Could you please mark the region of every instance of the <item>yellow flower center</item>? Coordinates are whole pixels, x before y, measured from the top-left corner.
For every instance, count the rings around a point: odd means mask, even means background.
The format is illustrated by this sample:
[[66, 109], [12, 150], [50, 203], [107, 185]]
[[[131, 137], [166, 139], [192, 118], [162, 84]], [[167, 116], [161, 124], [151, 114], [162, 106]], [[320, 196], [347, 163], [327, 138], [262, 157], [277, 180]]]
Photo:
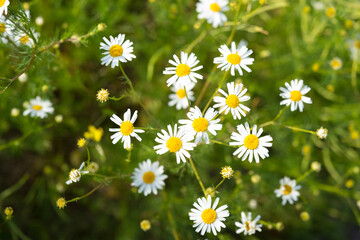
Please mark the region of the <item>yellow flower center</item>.
[[1, 7], [5, 4], [5, 0], [0, 0], [0, 7]]
[[123, 50], [122, 46], [121, 46], [117, 44], [115, 45], [114, 45], [110, 48], [109, 53], [112, 57], [118, 57], [122, 55], [123, 51]]
[[147, 171], [149, 172], [144, 173], [143, 178], [144, 183], [148, 184], [152, 184], [150, 183], [154, 182], [155, 178], [155, 174], [151, 171]]
[[204, 210], [201, 215], [201, 217], [203, 221], [204, 222], [208, 224], [209, 224], [213, 223], [216, 219], [217, 215], [215, 211], [213, 209], [209, 208], [209, 209]]
[[217, 3], [213, 3], [210, 5], [210, 9], [214, 12], [220, 12], [221, 8], [220, 7]]
[[240, 101], [239, 100], [238, 96], [234, 95], [235, 94], [230, 94], [226, 99], [226, 103], [229, 107], [234, 108], [236, 108], [239, 104]]
[[241, 61], [241, 57], [236, 53], [232, 54], [229, 54], [227, 57], [227, 61], [232, 64], [235, 65], [239, 64]]
[[166, 145], [170, 152], [176, 152], [180, 150], [182, 146], [182, 140], [181, 142], [180, 138], [176, 137], [170, 137], [167, 142]]
[[25, 44], [29, 41], [29, 37], [30, 36], [26, 35], [20, 38], [20, 42], [23, 44]]
[[125, 121], [123, 122], [122, 122], [120, 126], [120, 130], [123, 135], [127, 136], [131, 134], [133, 132], [134, 128], [133, 124], [129, 121]]
[[80, 171], [76, 169], [72, 169], [69, 175], [70, 180], [71, 179], [73, 178], [77, 178], [81, 177], [81, 175]]
[[34, 110], [38, 111], [42, 109], [43, 107], [40, 105], [34, 105], [32, 106], [33, 110]]
[[300, 91], [294, 90], [295, 91], [291, 91], [290, 94], [291, 94], [290, 98], [291, 100], [296, 102], [301, 100], [302, 95]]
[[191, 70], [189, 66], [185, 64], [179, 64], [176, 69], [176, 73], [178, 77], [180, 77], [184, 76], [189, 75]]
[[337, 59], [333, 59], [330, 63], [331, 67], [335, 70], [340, 69], [342, 66], [342, 62]]
[[335, 17], [336, 13], [336, 9], [334, 7], [330, 7], [326, 10], [326, 14], [328, 18], [331, 18]]
[[208, 123], [207, 119], [203, 118], [198, 118], [194, 120], [192, 125], [195, 131], [198, 132], [202, 132], [206, 131], [208, 127]]
[[257, 148], [259, 144], [259, 140], [258, 137], [252, 134], [251, 134], [246, 137], [245, 136], [244, 143], [245, 147], [252, 150]]
[[[360, 49], [360, 41], [356, 40], [354, 43], [354, 46], [359, 49]], [[1, 27], [0, 29], [1, 32]], [[1, 23], [0, 25], [1, 26]]]
[[176, 92], [177, 96], [181, 99], [185, 97], [186, 95], [185, 90], [183, 89], [181, 89]]
[[284, 187], [283, 194], [285, 195], [289, 195], [292, 191], [292, 187], [286, 184], [282, 187]]
[[1, 23], [0, 24], [0, 33], [4, 33], [6, 28], [5, 29], [5, 24]]
[[244, 226], [247, 231], [250, 231], [250, 225], [249, 221], [246, 221], [245, 224], [245, 226]]

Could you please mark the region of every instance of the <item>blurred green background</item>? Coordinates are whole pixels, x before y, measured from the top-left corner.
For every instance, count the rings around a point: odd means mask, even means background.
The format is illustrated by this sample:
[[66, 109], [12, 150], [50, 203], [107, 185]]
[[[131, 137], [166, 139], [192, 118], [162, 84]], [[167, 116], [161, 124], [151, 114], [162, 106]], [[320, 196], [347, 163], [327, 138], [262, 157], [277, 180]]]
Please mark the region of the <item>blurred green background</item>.
[[[212, 144], [199, 146], [191, 153], [205, 187], [214, 187], [222, 179], [219, 173], [222, 166], [229, 165], [237, 172], [233, 178], [224, 182], [216, 194], [220, 199], [220, 203], [229, 205], [230, 217], [225, 221], [226, 227], [216, 238], [224, 239], [360, 239], [359, 186], [360, 110], [358, 85], [358, 57], [351, 57], [354, 41], [360, 41], [360, 3], [356, 1], [314, 1], [298, 0], [238, 1], [230, 1], [230, 9], [227, 13], [228, 23], [216, 29], [197, 19], [194, 0], [87, 0], [69, 1], [37, 0], [28, 2], [32, 23], [39, 15], [45, 20], [42, 26], [34, 25], [35, 30], [40, 33], [38, 48], [47, 47], [58, 40], [97, 32], [82, 42], [65, 42], [36, 55], [34, 63], [27, 72], [27, 81], [22, 82], [17, 79], [0, 96], [0, 239], [173, 239], [173, 228], [181, 239], [216, 239], [211, 235], [201, 236], [195, 233], [188, 215], [193, 203], [202, 194], [189, 163], [177, 165], [173, 154], [157, 155], [153, 149], [156, 130], [141, 134], [142, 143], [132, 139], [133, 149], [129, 155], [120, 142], [115, 145], [111, 144], [109, 127], [115, 127], [109, 118], [114, 113], [121, 117], [127, 108], [140, 111], [135, 126], [157, 127], [134, 98], [125, 98], [120, 101], [97, 102], [96, 94], [99, 89], [107, 88], [112, 96], [120, 97], [128, 88], [118, 67], [113, 69], [101, 65], [102, 52], [99, 48], [102, 37], [122, 33], [133, 42], [136, 59], [123, 65], [145, 107], [163, 127], [185, 118], [186, 110], [178, 111], [168, 105], [170, 91], [166, 84], [166, 77], [162, 73], [174, 53], [178, 55], [190, 45], [204, 68], [199, 71], [204, 77], [194, 89], [196, 99], [214, 66], [213, 58], [219, 56], [218, 47], [229, 38], [237, 7], [241, 4], [234, 41], [246, 40], [255, 60], [252, 71], [240, 78], [228, 77], [227, 82], [239, 80], [247, 87], [251, 100], [245, 104], [251, 108], [249, 115], [235, 122], [230, 115], [222, 116], [223, 129], [215, 139], [227, 143], [231, 134], [239, 123], [261, 124], [274, 118], [281, 108], [280, 87], [294, 78], [303, 79], [312, 89], [308, 95], [314, 103], [305, 106], [304, 113], [285, 111], [278, 122], [314, 131], [322, 126], [329, 130], [328, 138], [323, 142], [315, 136], [276, 126], [265, 127], [263, 131], [274, 139], [269, 157], [257, 164], [244, 162], [232, 156], [233, 148]], [[166, 181], [165, 191], [145, 197], [130, 186], [130, 177], [114, 180], [84, 199], [70, 203], [63, 209], [57, 209], [56, 201], [60, 196], [68, 200], [86, 194], [99, 184], [102, 179], [84, 175], [79, 183], [65, 185], [70, 169], [79, 167], [87, 158], [87, 150], [76, 145], [78, 139], [84, 135], [90, 125], [104, 129], [101, 141], [88, 141], [91, 160], [99, 165], [98, 173], [109, 176], [120, 173], [128, 176], [141, 161], [148, 159], [160, 161], [169, 177]], [[285, 176], [296, 178], [307, 172], [312, 161], [319, 161], [323, 166], [319, 173], [312, 173], [302, 182], [301, 199], [293, 205], [282, 206], [273, 191], [279, 187], [279, 180]], [[11, 78], [23, 70], [32, 53], [30, 47], [19, 50], [8, 44], [0, 44], [0, 77]], [[24, 102], [38, 96], [51, 100], [56, 112], [43, 120], [22, 116]], [[241, 211], [251, 211], [269, 224], [253, 236], [236, 235], [234, 222], [239, 221]], [[217, 70], [211, 77], [209, 87], [199, 107], [203, 109], [224, 73]], [[338, 56], [344, 64], [338, 72], [332, 69], [329, 61]], [[14, 210], [12, 220], [6, 221], [3, 209], [10, 205]], [[144, 218], [151, 221], [151, 229], [145, 232], [140, 229], [140, 223]], [[330, 18], [326, 14], [326, 8], [335, 7], [337, 16]], [[11, 0], [10, 8], [14, 15], [20, 8]], [[14, 107], [22, 112], [16, 118], [10, 114]], [[96, 30], [99, 22], [108, 26], [102, 31]], [[306, 221], [299, 216], [306, 211], [311, 217]], [[174, 225], [169, 222], [168, 211], [172, 213]], [[54, 120], [59, 114], [64, 119], [60, 122]]]

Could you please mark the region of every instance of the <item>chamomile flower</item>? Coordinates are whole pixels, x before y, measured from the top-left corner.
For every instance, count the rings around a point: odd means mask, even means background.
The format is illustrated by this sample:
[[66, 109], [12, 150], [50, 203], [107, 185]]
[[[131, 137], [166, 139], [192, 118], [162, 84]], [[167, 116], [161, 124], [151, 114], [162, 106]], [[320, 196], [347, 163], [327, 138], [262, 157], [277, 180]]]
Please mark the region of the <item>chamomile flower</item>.
[[131, 185], [139, 188], [138, 191], [140, 193], [144, 192], [145, 197], [146, 196], [151, 193], [154, 193], [156, 196], [158, 192], [158, 189], [162, 189], [165, 185], [164, 181], [167, 177], [167, 175], [163, 174], [164, 172], [164, 167], [160, 165], [158, 161], [152, 163], [150, 159], [146, 159], [148, 160], [139, 163], [139, 168], [135, 168], [135, 169], [132, 176], [133, 181]]
[[230, 72], [232, 76], [235, 76], [235, 70], [237, 70], [242, 77], [243, 73], [242, 69], [243, 69], [248, 72], [251, 72], [251, 70], [248, 66], [248, 65], [252, 65], [254, 61], [254, 58], [252, 58], [248, 57], [254, 52], [251, 50], [247, 50], [249, 49], [245, 46], [237, 47], [235, 42], [231, 42], [231, 49], [228, 48], [225, 44], [220, 46], [219, 50], [221, 54], [221, 56], [214, 59], [214, 64], [220, 64], [216, 67], [221, 69], [223, 71], [228, 71], [230, 68]]
[[284, 205], [288, 202], [291, 204], [293, 204], [293, 202], [298, 200], [298, 198], [300, 195], [299, 191], [298, 191], [301, 187], [300, 185], [296, 185], [296, 180], [291, 180], [290, 178], [286, 177], [284, 177], [284, 178], [280, 180], [280, 188], [275, 190], [276, 197], [282, 197], [282, 205]]
[[82, 174], [86, 174], [90, 172], [88, 171], [82, 171], [83, 167], [84, 169], [85, 163], [83, 162], [80, 167], [79, 169], [72, 169], [69, 174], [69, 180], [67, 181], [66, 182], [67, 185], [80, 181], [81, 176]]
[[250, 112], [250, 108], [247, 107], [240, 103], [243, 102], [247, 101], [251, 98], [248, 96], [244, 96], [248, 89], [244, 88], [243, 89], [243, 84], [235, 84], [235, 82], [232, 82], [227, 84], [228, 93], [219, 88], [219, 92], [225, 97], [215, 96], [214, 98], [214, 102], [216, 103], [213, 108], [220, 108], [219, 113], [225, 112], [226, 115], [230, 111], [233, 116], [234, 119], [241, 119], [241, 115], [246, 116], [246, 112]]
[[[358, 39], [354, 40], [349, 40], [347, 43], [347, 45], [351, 53], [351, 59], [354, 59], [356, 56], [358, 60], [360, 57], [360, 39], [358, 35]], [[0, 32], [1, 34], [1, 29]]]
[[27, 108], [23, 113], [24, 117], [25, 116], [30, 114], [31, 117], [36, 117], [43, 118], [47, 117], [48, 114], [52, 114], [54, 112], [54, 108], [52, 107], [52, 103], [48, 100], [43, 100], [38, 96], [35, 98], [30, 100], [30, 103], [26, 105], [26, 109]]
[[135, 129], [133, 125], [137, 118], [137, 110], [134, 112], [132, 118], [131, 115], [131, 110], [129, 109], [125, 112], [124, 116], [124, 120], [122, 120], [115, 114], [114, 113], [110, 119], [116, 124], [120, 126], [120, 128], [110, 128], [109, 131], [112, 132], [117, 132], [111, 136], [112, 142], [114, 144], [115, 144], [120, 140], [125, 143], [124, 144], [124, 148], [130, 148], [131, 146], [131, 137], [135, 137], [138, 141], [142, 140], [137, 133], [142, 133], [145, 131], [141, 129]]
[[5, 14], [3, 15], [7, 15], [8, 7], [10, 3], [10, 1], [8, 0], [0, 0], [0, 15]]
[[174, 84], [177, 87], [181, 85], [183, 86], [187, 86], [190, 82], [196, 83], [198, 78], [199, 79], [203, 79], [203, 76], [195, 72], [203, 68], [202, 64], [201, 66], [196, 66], [199, 62], [199, 61], [193, 52], [188, 57], [188, 54], [184, 52], [181, 52], [181, 56], [180, 60], [176, 55], [173, 55], [174, 61], [170, 59], [169, 62], [174, 67], [167, 67], [163, 72], [163, 74], [168, 75], [174, 75], [168, 79], [167, 82], [167, 86], [170, 86]]
[[[175, 105], [177, 110], [184, 109], [188, 108], [189, 104], [188, 99], [190, 102], [195, 100], [194, 93], [192, 90], [194, 88], [195, 84], [196, 83], [191, 82], [185, 86], [186, 90], [186, 93], [183, 85], [175, 86], [174, 84], [171, 88], [171, 90], [173, 93], [169, 95], [170, 100], [168, 104], [170, 105], [168, 106], [173, 106]], [[186, 97], [187, 94], [188, 100]]]
[[223, 222], [230, 214], [228, 210], [226, 210], [228, 206], [223, 204], [221, 207], [217, 208], [219, 201], [217, 197], [212, 205], [211, 195], [208, 195], [206, 200], [205, 197], [199, 198], [197, 200], [193, 205], [194, 206], [189, 213], [190, 220], [194, 221], [193, 227], [196, 228], [195, 232], [200, 232], [201, 235], [204, 235], [206, 231], [210, 234], [211, 230], [214, 235], [221, 231], [221, 228], [227, 228]]
[[234, 142], [230, 142], [230, 146], [240, 146], [232, 155], [238, 155], [239, 159], [241, 156], [243, 161], [249, 157], [249, 162], [251, 163], [254, 157], [256, 163], [259, 163], [259, 155], [263, 159], [269, 156], [269, 152], [267, 148], [272, 146], [272, 136], [268, 135], [260, 137], [264, 129], [260, 128], [257, 132], [257, 125], [252, 126], [252, 133], [248, 124], [246, 121], [245, 126], [242, 124], [237, 126], [238, 133], [234, 131], [231, 135], [231, 139], [236, 141]]
[[195, 144], [201, 143], [203, 139], [209, 145], [209, 137], [207, 132], [209, 132], [216, 137], [216, 131], [222, 130], [222, 124], [218, 124], [220, 121], [220, 119], [214, 119], [219, 113], [210, 107], [206, 112], [204, 116], [199, 108], [196, 105], [194, 108], [190, 108], [190, 110], [187, 115], [189, 119], [179, 120], [179, 123], [184, 125], [180, 127], [180, 129], [194, 136], [195, 136]]
[[133, 51], [132, 42], [128, 40], [124, 41], [125, 39], [125, 34], [120, 34], [116, 37], [110, 36], [110, 40], [106, 39], [108, 38], [103, 37], [103, 39], [105, 43], [101, 42], [100, 45], [100, 49], [102, 49], [106, 51], [101, 54], [106, 55], [101, 60], [101, 64], [108, 66], [111, 62], [111, 68], [114, 68], [115, 66], [119, 66], [119, 62], [124, 62], [130, 61], [134, 58], [136, 58], [136, 56], [132, 53]]
[[196, 10], [198, 13], [198, 18], [201, 19], [206, 19], [209, 24], [213, 24], [212, 25], [213, 28], [217, 28], [218, 26], [222, 26], [227, 20], [227, 16], [223, 13], [229, 10], [228, 1], [229, 0], [199, 0], [201, 1], [196, 4]]
[[241, 222], [235, 222], [235, 225], [240, 228], [236, 230], [236, 233], [239, 234], [243, 232], [245, 236], [246, 235], [253, 235], [257, 231], [261, 232], [261, 230], [262, 224], [257, 224], [257, 223], [261, 218], [259, 214], [253, 221], [252, 218], [252, 213], [250, 212], [248, 212], [247, 216], [245, 212], [241, 212]]
[[336, 71], [340, 69], [341, 69], [343, 64], [341, 59], [337, 57], [336, 57], [332, 59], [329, 64], [330, 64], [331, 68]]
[[280, 105], [284, 105], [288, 106], [291, 105], [291, 111], [295, 111], [298, 107], [300, 112], [302, 112], [304, 107], [304, 103], [311, 104], [312, 104], [312, 102], [311, 98], [304, 96], [307, 93], [312, 89], [306, 85], [303, 84], [303, 80], [302, 80], [294, 79], [296, 80], [291, 80], [290, 84], [286, 82], [285, 84], [286, 88], [280, 86], [280, 90], [283, 92], [279, 95], [286, 100], [280, 101]]
[[7, 44], [8, 40], [7, 38], [12, 38], [14, 28], [9, 20], [4, 17], [6, 16], [0, 15], [0, 42]]
[[[23, 32], [19, 32], [21, 33], [17, 33], [14, 38], [14, 43], [19, 46], [24, 46], [24, 45], [29, 47], [33, 47], [35, 43], [34, 39], [25, 33]], [[39, 33], [34, 33], [33, 35], [35, 38], [37, 40], [39, 36]]]
[[191, 154], [187, 151], [191, 151], [196, 145], [195, 143], [191, 142], [194, 138], [194, 136], [178, 129], [177, 125], [176, 123], [173, 129], [169, 124], [167, 133], [163, 128], [160, 133], [158, 133], [155, 140], [159, 145], [154, 146], [154, 151], [155, 149], [157, 154], [161, 155], [167, 152], [171, 152], [176, 154], [176, 160], [179, 165], [180, 161], [186, 162], [186, 158], [190, 158]]

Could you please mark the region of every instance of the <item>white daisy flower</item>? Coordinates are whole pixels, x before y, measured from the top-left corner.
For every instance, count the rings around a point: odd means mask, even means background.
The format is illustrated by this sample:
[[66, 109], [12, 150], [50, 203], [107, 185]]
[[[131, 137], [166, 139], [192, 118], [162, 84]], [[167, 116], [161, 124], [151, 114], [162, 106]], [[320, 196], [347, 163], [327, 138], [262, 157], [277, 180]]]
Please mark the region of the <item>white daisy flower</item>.
[[190, 110], [187, 115], [190, 120], [186, 119], [182, 120], [179, 120], [179, 124], [185, 124], [179, 128], [182, 130], [194, 136], [195, 136], [195, 144], [201, 143], [203, 139], [209, 145], [209, 137], [207, 132], [209, 131], [212, 135], [216, 136], [216, 131], [222, 130], [222, 124], [218, 124], [220, 121], [220, 119], [214, 119], [219, 113], [210, 107], [206, 112], [204, 116], [199, 108], [196, 105], [194, 108], [190, 108]]
[[209, 233], [212, 231], [214, 235], [221, 231], [221, 228], [227, 228], [223, 222], [230, 214], [228, 210], [224, 210], [229, 206], [223, 205], [216, 209], [219, 202], [219, 198], [217, 198], [212, 205], [211, 195], [208, 195], [206, 200], [205, 197], [199, 198], [197, 200], [193, 205], [194, 206], [189, 213], [190, 220], [194, 221], [193, 227], [196, 228], [196, 233], [201, 231], [201, 235], [204, 235], [206, 231]]
[[[33, 39], [28, 35], [26, 33], [20, 32], [21, 33], [17, 33], [14, 37], [14, 42], [17, 46], [24, 45], [31, 47], [33, 47], [35, 42], [34, 43], [34, 39]], [[35, 33], [33, 34], [36, 40], [38, 39], [39, 35], [39, 33]]]
[[110, 36], [110, 40], [106, 39], [108, 38], [103, 37], [103, 39], [105, 43], [101, 42], [100, 45], [100, 49], [102, 49], [106, 51], [101, 54], [106, 55], [106, 56], [101, 59], [101, 64], [108, 66], [111, 62], [111, 68], [114, 68], [115, 66], [119, 66], [119, 61], [124, 63], [131, 60], [136, 57], [133, 53], [132, 55], [133, 49], [133, 42], [127, 40], [124, 42], [125, 38], [125, 34], [120, 34], [116, 37]]
[[187, 133], [178, 129], [177, 125], [176, 123], [172, 131], [171, 125], [168, 125], [168, 132], [162, 129], [160, 133], [158, 133], [155, 141], [161, 144], [154, 146], [154, 151], [155, 149], [157, 154], [161, 155], [169, 151], [176, 154], [176, 158], [178, 165], [181, 161], [186, 162], [186, 158], [190, 158], [190, 155], [188, 151], [192, 150], [197, 145], [191, 141], [194, 139], [193, 135]]
[[249, 58], [249, 56], [254, 52], [251, 50], [247, 50], [249, 49], [245, 46], [237, 47], [235, 42], [231, 42], [231, 49], [229, 49], [226, 45], [226, 44], [220, 46], [219, 50], [221, 54], [221, 56], [214, 59], [214, 64], [220, 64], [216, 67], [221, 69], [223, 71], [227, 71], [230, 69], [232, 77], [233, 76], [235, 76], [235, 70], [237, 70], [242, 77], [243, 73], [242, 69], [243, 69], [248, 72], [251, 72], [251, 69], [246, 65], [252, 65], [254, 61], [254, 58]]
[[333, 70], [337, 70], [341, 69], [343, 64], [341, 59], [337, 57], [336, 57], [332, 59], [329, 64], [330, 64], [330, 65]]
[[[195, 83], [191, 82], [185, 86], [186, 88], [186, 93], [183, 85], [179, 85], [177, 86], [173, 85], [171, 88], [171, 90], [173, 93], [169, 95], [170, 100], [168, 104], [170, 105], [168, 106], [172, 106], [176, 105], [176, 110], [185, 109], [189, 107], [188, 98], [190, 102], [195, 100], [194, 93], [192, 90], [195, 86]], [[186, 97], [187, 94], [188, 100]]]
[[0, 15], [3, 15], [1, 14], [7, 15], [8, 9], [9, 4], [10, 6], [10, 1], [8, 0], [0, 0]]
[[69, 180], [67, 181], [66, 182], [67, 185], [80, 181], [81, 175], [82, 174], [86, 174], [90, 172], [88, 171], [82, 171], [82, 170], [84, 167], [85, 163], [83, 162], [80, 167], [79, 169], [72, 169], [69, 174]]
[[192, 82], [196, 83], [198, 81], [195, 79], [203, 79], [203, 76], [195, 72], [203, 68], [202, 64], [201, 66], [196, 66], [199, 62], [199, 61], [193, 52], [188, 57], [188, 54], [184, 52], [181, 52], [181, 59], [180, 59], [175, 55], [173, 55], [174, 61], [170, 59], [169, 63], [173, 65], [173, 67], [166, 67], [164, 71], [163, 70], [163, 74], [168, 75], [174, 75], [168, 79], [167, 82], [167, 86], [171, 86], [174, 83], [177, 88], [179, 85], [185, 86]]
[[133, 125], [137, 118], [137, 110], [134, 112], [132, 118], [131, 115], [131, 110], [129, 109], [125, 112], [124, 116], [124, 120], [122, 120], [115, 114], [114, 113], [110, 119], [116, 124], [120, 126], [120, 128], [110, 128], [109, 131], [112, 132], [117, 132], [111, 136], [112, 142], [114, 144], [116, 144], [120, 139], [124, 144], [124, 148], [130, 148], [131, 146], [131, 137], [134, 137], [139, 141], [143, 140], [140, 137], [137, 133], [142, 133], [145, 131], [141, 129], [135, 129], [134, 125]]
[[269, 152], [267, 148], [272, 146], [272, 136], [268, 135], [260, 137], [264, 129], [260, 128], [257, 132], [257, 125], [254, 125], [252, 129], [252, 134], [249, 125], [246, 121], [245, 126], [242, 124], [237, 126], [238, 133], [234, 131], [231, 135], [231, 139], [236, 141], [234, 142], [230, 142], [230, 146], [240, 146], [232, 155], [238, 155], [239, 159], [241, 156], [243, 161], [249, 157], [249, 162], [251, 163], [254, 157], [256, 163], [259, 163], [259, 155], [263, 159], [269, 156]]
[[47, 117], [48, 114], [52, 114], [54, 112], [54, 108], [52, 107], [52, 103], [48, 100], [43, 100], [38, 96], [35, 98], [30, 100], [30, 103], [26, 105], [26, 109], [27, 108], [23, 113], [24, 117], [25, 116], [30, 114], [31, 117], [36, 117], [43, 118]]
[[280, 90], [283, 92], [279, 95], [286, 100], [280, 101], [280, 105], [284, 105], [289, 106], [291, 103], [291, 111], [295, 111], [299, 106], [299, 111], [302, 112], [304, 107], [304, 103], [311, 104], [312, 104], [312, 102], [311, 98], [304, 96], [307, 93], [311, 90], [311, 88], [305, 85], [304, 87], [303, 82], [303, 80], [302, 80], [294, 79], [296, 80], [291, 80], [290, 84], [286, 82], [285, 84], [286, 88], [280, 86]]
[[163, 174], [164, 172], [164, 167], [160, 165], [158, 161], [155, 161], [153, 164], [150, 159], [146, 159], [148, 160], [139, 163], [139, 168], [135, 168], [135, 169], [132, 176], [133, 181], [130, 186], [139, 187], [138, 192], [140, 193], [144, 192], [145, 197], [146, 196], [151, 193], [154, 193], [156, 196], [158, 192], [158, 189], [162, 189], [165, 185], [164, 181], [167, 177], [167, 175]]
[[229, 0], [199, 0], [201, 1], [196, 4], [196, 10], [198, 13], [198, 18], [201, 19], [206, 19], [209, 24], [213, 24], [212, 25], [213, 28], [217, 28], [218, 26], [222, 26], [227, 20], [227, 16], [223, 13], [229, 10], [228, 1]]
[[291, 180], [290, 178], [286, 177], [284, 177], [284, 178], [280, 180], [280, 188], [275, 190], [276, 197], [282, 197], [282, 205], [284, 205], [288, 202], [291, 204], [293, 204], [293, 202], [298, 200], [298, 198], [300, 195], [299, 191], [298, 191], [301, 187], [300, 185], [296, 185], [296, 180]]
[[247, 91], [248, 90], [244, 87], [243, 89], [243, 84], [236, 84], [235, 86], [235, 82], [230, 82], [232, 83], [227, 83], [228, 94], [220, 88], [219, 91], [224, 97], [216, 96], [214, 98], [214, 102], [216, 103], [213, 108], [220, 108], [219, 113], [225, 112], [226, 115], [230, 110], [233, 117], [235, 119], [241, 119], [241, 115], [246, 116], [245, 110], [247, 112], [251, 111], [249, 110], [251, 109], [247, 107], [240, 103], [243, 102], [247, 101], [251, 98], [248, 96], [244, 96]]
[[356, 55], [359, 60], [360, 56], [360, 39], [358, 35], [356, 40], [348, 40], [347, 42], [347, 46], [351, 53], [351, 59], [355, 59], [354, 58]]
[[11, 39], [13, 36], [13, 32], [14, 28], [9, 20], [4, 17], [6, 16], [0, 15], [0, 42], [4, 43], [5, 45], [8, 41], [7, 37]]
[[324, 128], [321, 126], [318, 130], [317, 128], [316, 135], [317, 135], [319, 139], [323, 140], [327, 138], [328, 132], [329, 131], [325, 128]]
[[261, 230], [262, 224], [257, 224], [257, 223], [261, 218], [259, 214], [253, 221], [252, 218], [252, 213], [250, 212], [248, 212], [247, 216], [245, 212], [241, 212], [241, 222], [235, 222], [235, 225], [240, 228], [236, 230], [236, 233], [239, 234], [243, 232], [245, 236], [246, 235], [253, 235], [257, 231], [261, 232]]

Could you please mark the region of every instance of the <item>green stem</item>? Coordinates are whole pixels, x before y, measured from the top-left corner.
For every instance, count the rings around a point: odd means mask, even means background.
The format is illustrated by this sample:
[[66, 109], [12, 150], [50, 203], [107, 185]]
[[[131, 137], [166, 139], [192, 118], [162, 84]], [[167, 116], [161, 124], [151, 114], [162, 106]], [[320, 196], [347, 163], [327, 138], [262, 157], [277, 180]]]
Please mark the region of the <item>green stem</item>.
[[221, 145], [228, 146], [226, 147], [239, 148], [237, 146], [233, 146], [226, 143], [221, 142], [216, 140], [211, 140], [211, 142]]
[[308, 133], [316, 135], [316, 132], [315, 131], [307, 130], [301, 128], [289, 126], [281, 124], [275, 123], [272, 124], [276, 125], [281, 126], [292, 130], [295, 131]]
[[222, 87], [223, 83], [225, 80], [228, 73], [228, 71], [226, 71], [217, 89], [216, 89], [211, 97], [207, 103], [205, 107], [202, 112], [202, 114], [204, 114], [212, 101], [215, 96], [218, 92], [218, 90]]
[[277, 119], [280, 118], [280, 117], [285, 110], [285, 109], [289, 107], [290, 106], [285, 106], [285, 107], [281, 109], [273, 120], [266, 122], [260, 125], [260, 127], [263, 127], [274, 124]]
[[234, 24], [231, 32], [226, 44], [228, 45], [232, 42], [236, 29], [238, 18], [239, 13], [241, 5], [241, 1], [238, 1], [238, 6], [236, 10], [234, 21]]
[[93, 193], [98, 189], [104, 185], [104, 183], [101, 183], [98, 185], [89, 192], [86, 194], [79, 197], [74, 198], [70, 200], [66, 201], [66, 203], [68, 203], [80, 200], [86, 197], [87, 197]]
[[184, 88], [185, 94], [188, 104], [188, 111], [190, 111], [190, 105], [191, 107], [190, 101], [187, 94], [185, 85]]
[[358, 48], [356, 47], [354, 47], [354, 53], [352, 65], [351, 72], [351, 83], [352, 87], [354, 90], [356, 95], [360, 94], [359, 93], [357, 87], [357, 76], [358, 60]]
[[190, 163], [192, 168], [199, 183], [199, 184], [201, 187], [205, 197], [206, 197], [206, 191], [204, 186], [197, 171], [195, 166], [190, 156], [189, 161]]
[[85, 146], [87, 153], [87, 166], [91, 165], [90, 164], [90, 152], [87, 146]]
[[204, 39], [207, 34], [207, 30], [205, 30], [207, 29], [203, 30], [199, 36], [191, 42], [187, 48], [185, 50], [186, 53], [190, 53], [194, 47]]
[[115, 97], [109, 97], [109, 99], [114, 101], [118, 101], [126, 97], [128, 97], [128, 95], [123, 95], [117, 98]]
[[174, 237], [175, 240], [179, 240], [179, 238], [178, 234], [176, 230], [176, 225], [171, 212], [168, 205], [169, 205], [169, 202], [167, 194], [165, 190], [162, 191], [164, 197], [166, 210], [167, 211], [167, 215], [169, 220], [172, 227], [172, 233]]
[[336, 170], [332, 163], [330, 156], [330, 151], [328, 147], [324, 143], [322, 151], [324, 165], [327, 170], [332, 178], [339, 184], [342, 180], [342, 178], [341, 176]]
[[214, 193], [218, 187], [225, 181], [225, 178], [223, 178], [217, 185], [213, 190]]
[[298, 183], [305, 179], [308, 175], [312, 173], [313, 171], [314, 170], [310, 169], [301, 176], [296, 179], [297, 184]]

